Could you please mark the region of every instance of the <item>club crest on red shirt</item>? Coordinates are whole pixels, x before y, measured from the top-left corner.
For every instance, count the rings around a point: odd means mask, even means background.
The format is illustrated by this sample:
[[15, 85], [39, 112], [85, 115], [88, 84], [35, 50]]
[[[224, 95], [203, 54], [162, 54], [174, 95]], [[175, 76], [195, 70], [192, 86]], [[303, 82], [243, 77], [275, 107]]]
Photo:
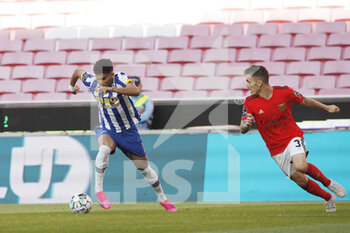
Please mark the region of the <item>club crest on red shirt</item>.
[[285, 105], [285, 103], [280, 104], [277, 106], [279, 106], [281, 111], [283, 112], [286, 108]]

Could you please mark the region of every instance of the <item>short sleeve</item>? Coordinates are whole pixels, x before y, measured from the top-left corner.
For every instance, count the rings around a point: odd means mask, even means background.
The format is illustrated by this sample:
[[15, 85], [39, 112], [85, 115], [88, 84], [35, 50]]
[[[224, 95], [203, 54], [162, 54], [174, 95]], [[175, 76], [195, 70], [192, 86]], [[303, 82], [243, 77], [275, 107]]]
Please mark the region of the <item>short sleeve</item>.
[[88, 73], [90, 72], [86, 72], [81, 75], [81, 79], [84, 85], [90, 88], [92, 85], [92, 84], [96, 79], [96, 77], [92, 74]]
[[252, 113], [252, 112], [248, 106], [247, 101], [246, 99], [243, 105], [242, 111], [242, 115], [241, 120], [245, 120], [247, 118], [248, 114], [254, 115]]
[[296, 91], [290, 88], [288, 88], [289, 95], [288, 95], [290, 99], [290, 101], [294, 103], [299, 104], [301, 103], [303, 99], [303, 95]]

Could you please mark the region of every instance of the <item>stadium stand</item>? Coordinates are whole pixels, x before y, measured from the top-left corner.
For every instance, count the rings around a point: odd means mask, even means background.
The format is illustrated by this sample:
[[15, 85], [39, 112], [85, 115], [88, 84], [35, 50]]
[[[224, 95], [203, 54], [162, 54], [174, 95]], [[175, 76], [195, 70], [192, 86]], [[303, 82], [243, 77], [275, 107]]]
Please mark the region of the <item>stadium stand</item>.
[[[21, 87], [30, 79], [53, 81], [54, 89], [46, 95], [20, 95], [25, 99], [66, 98], [80, 99], [69, 95], [54, 95], [62, 92], [66, 85], [60, 84], [70, 77], [75, 67], [84, 66], [91, 71], [91, 66], [96, 59], [104, 57], [111, 58], [117, 70], [123, 71], [130, 75], [139, 75], [143, 80], [154, 81], [154, 88], [149, 83], [146, 91], [160, 98], [167, 98], [184, 96], [225, 96], [231, 93], [246, 95], [246, 89], [242, 71], [248, 66], [254, 64], [266, 65], [274, 83], [285, 81], [294, 87], [315, 94], [330, 94], [339, 89], [345, 94], [349, 88], [347, 82], [350, 71], [350, 64], [349, 4], [344, 1], [313, 0], [277, 1], [262, 2], [257, 0], [239, 1], [224, 1], [220, 10], [216, 12], [210, 12], [202, 17], [198, 24], [179, 23], [123, 25], [117, 25], [111, 22], [99, 27], [84, 18], [96, 5], [95, 0], [69, 1], [54, 1], [55, 6], [47, 1], [9, 1], [0, 4], [0, 80], [19, 82]], [[311, 87], [314, 83], [309, 75], [320, 81], [326, 75], [330, 82], [320, 82], [319, 85], [329, 84], [329, 87]], [[226, 83], [230, 90], [217, 87], [209, 79]], [[25, 89], [20, 88], [19, 92], [23, 94]], [[177, 81], [182, 83], [171, 85]], [[3, 98], [11, 99], [11, 95]], [[224, 17], [218, 15], [221, 11]]]

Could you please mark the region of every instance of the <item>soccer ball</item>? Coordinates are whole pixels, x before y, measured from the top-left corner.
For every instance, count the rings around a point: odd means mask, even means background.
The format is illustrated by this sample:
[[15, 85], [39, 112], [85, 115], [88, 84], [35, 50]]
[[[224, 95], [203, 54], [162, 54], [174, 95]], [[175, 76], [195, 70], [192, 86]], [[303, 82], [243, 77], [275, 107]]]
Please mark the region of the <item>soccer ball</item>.
[[72, 196], [69, 202], [69, 206], [72, 213], [88, 213], [91, 211], [92, 207], [92, 201], [90, 197], [85, 193], [79, 193]]

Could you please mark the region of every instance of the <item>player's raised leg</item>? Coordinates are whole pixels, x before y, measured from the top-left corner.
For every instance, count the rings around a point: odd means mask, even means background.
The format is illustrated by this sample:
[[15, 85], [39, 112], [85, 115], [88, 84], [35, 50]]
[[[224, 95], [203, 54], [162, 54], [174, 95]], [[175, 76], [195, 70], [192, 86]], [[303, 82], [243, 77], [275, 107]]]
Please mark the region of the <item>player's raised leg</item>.
[[157, 174], [149, 165], [147, 156], [143, 157], [139, 157], [134, 155], [132, 155], [128, 157], [132, 160], [136, 167], [143, 175], [146, 181], [151, 185], [155, 192], [158, 198], [159, 202], [166, 210], [167, 211], [172, 212], [176, 212], [177, 210], [175, 206], [167, 199], [164, 193]]
[[103, 182], [107, 167], [108, 167], [109, 160], [109, 156], [112, 150], [115, 146], [113, 141], [109, 135], [107, 134], [103, 134], [99, 137], [98, 141], [99, 145], [99, 151], [96, 157], [95, 164], [95, 193], [99, 203], [101, 207], [105, 209], [109, 209], [110, 207], [110, 203], [103, 190]]

